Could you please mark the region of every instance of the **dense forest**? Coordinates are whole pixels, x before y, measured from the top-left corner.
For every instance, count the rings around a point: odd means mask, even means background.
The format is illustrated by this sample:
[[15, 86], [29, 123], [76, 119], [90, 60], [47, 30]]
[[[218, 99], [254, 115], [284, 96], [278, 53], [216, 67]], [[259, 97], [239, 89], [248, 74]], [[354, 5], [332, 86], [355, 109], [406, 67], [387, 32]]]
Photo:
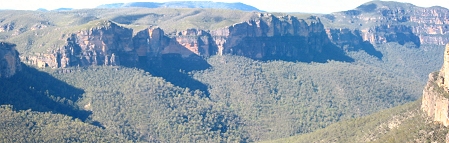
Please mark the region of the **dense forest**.
[[[391, 68], [368, 65], [362, 61], [358, 63], [347, 63], [331, 61], [327, 63], [297, 63], [280, 61], [262, 62], [242, 57], [230, 56], [218, 56], [207, 59], [213, 68], [207, 70], [192, 73], [195, 78], [209, 86], [210, 98], [215, 101], [222, 102], [247, 121], [246, 127], [255, 140], [265, 140], [311, 132], [317, 129], [325, 127], [332, 123], [342, 120], [367, 115], [383, 109], [390, 108], [408, 102], [416, 100], [421, 96], [424, 83], [417, 78], [414, 72], [407, 74], [400, 74], [404, 69], [396, 68], [393, 72]], [[406, 51], [415, 49], [403, 49]]]
[[446, 136], [449, 130], [441, 124], [434, 123], [420, 110], [421, 100], [418, 100], [410, 103], [389, 109], [383, 110], [377, 113], [364, 117], [347, 120], [333, 124], [324, 129], [320, 129], [312, 133], [305, 134], [276, 140], [264, 141], [265, 142], [275, 143], [300, 142], [306, 143], [313, 142], [355, 142], [353, 143], [362, 142], [374, 142], [378, 143], [393, 142], [446, 142]]
[[[178, 74], [151, 74], [155, 71], [151, 67], [134, 68], [114, 66], [77, 67], [62, 69], [46, 69], [40, 70], [23, 65], [23, 70], [9, 79], [1, 79], [1, 88], [2, 104], [12, 105], [2, 107], [2, 124], [8, 125], [0, 129], [3, 133], [13, 128], [34, 135], [25, 137], [23, 133], [10, 136], [3, 136], [4, 141], [14, 141], [18, 138], [32, 140], [44, 129], [50, 134], [58, 128], [73, 131], [72, 136], [54, 136], [50, 138], [42, 138], [42, 141], [90, 141], [75, 137], [80, 129], [90, 131], [82, 136], [88, 138], [92, 136], [105, 136], [104, 140], [119, 142], [124, 140], [136, 142], [247, 142], [273, 140], [316, 131], [337, 122], [371, 114], [381, 110], [417, 100], [421, 95], [426, 71], [437, 69], [439, 64], [428, 57], [443, 50], [439, 47], [433, 47], [425, 50], [389, 43], [378, 48], [385, 54], [382, 61], [363, 52], [347, 53], [358, 61], [352, 63], [329, 61], [325, 63], [311, 63], [276, 61], [260, 61], [238, 56], [227, 55], [210, 57], [206, 59], [210, 67], [204, 70], [192, 70], [182, 66], [177, 69], [162, 67], [158, 73], [178, 71]], [[180, 81], [200, 85], [194, 86], [177, 85]], [[417, 52], [425, 53], [418, 56], [406, 56], [401, 54], [416, 53]], [[50, 119], [39, 125], [41, 115]], [[396, 58], [415, 63], [402, 62]], [[188, 87], [208, 87], [191, 89]], [[186, 76], [192, 78], [185, 81]], [[17, 117], [24, 122], [19, 123]]]

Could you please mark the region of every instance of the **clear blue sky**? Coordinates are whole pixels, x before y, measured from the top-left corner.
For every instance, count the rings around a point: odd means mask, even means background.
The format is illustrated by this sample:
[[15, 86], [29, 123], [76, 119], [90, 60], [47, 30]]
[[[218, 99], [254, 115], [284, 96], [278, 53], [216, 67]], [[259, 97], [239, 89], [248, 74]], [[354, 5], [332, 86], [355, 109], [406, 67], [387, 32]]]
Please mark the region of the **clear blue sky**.
[[[241, 2], [250, 5], [254, 6], [262, 10], [272, 12], [297, 12], [320, 13], [328, 13], [352, 9], [371, 0], [207, 0], [205, 1], [228, 2]], [[74, 8], [78, 9], [83, 8], [93, 8], [97, 6], [103, 4], [114, 3], [141, 2], [145, 1], [154, 2], [165, 2], [171, 0], [0, 0], [0, 9], [10, 9], [31, 10], [35, 10], [39, 8], [44, 8], [50, 10], [58, 8]], [[406, 2], [411, 3], [418, 6], [425, 7], [436, 6], [436, 5], [444, 7], [449, 8], [449, 1], [445, 0], [395, 0], [401, 2]], [[173, 0], [176, 1], [187, 1], [185, 0]], [[189, 0], [192, 1], [203, 1], [201, 0]]]

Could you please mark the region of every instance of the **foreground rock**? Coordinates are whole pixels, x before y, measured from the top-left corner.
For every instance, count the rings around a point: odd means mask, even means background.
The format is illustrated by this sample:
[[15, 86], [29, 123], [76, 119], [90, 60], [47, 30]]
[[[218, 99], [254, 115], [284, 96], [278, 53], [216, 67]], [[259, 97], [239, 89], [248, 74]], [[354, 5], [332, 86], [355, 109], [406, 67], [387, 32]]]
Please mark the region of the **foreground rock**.
[[449, 44], [447, 43], [446, 48], [444, 55], [444, 63], [442, 69], [438, 72], [431, 73], [429, 76], [429, 80], [423, 92], [423, 96], [421, 108], [433, 121], [441, 122], [445, 126], [449, 126], [449, 120], [448, 116], [449, 112], [449, 74]]

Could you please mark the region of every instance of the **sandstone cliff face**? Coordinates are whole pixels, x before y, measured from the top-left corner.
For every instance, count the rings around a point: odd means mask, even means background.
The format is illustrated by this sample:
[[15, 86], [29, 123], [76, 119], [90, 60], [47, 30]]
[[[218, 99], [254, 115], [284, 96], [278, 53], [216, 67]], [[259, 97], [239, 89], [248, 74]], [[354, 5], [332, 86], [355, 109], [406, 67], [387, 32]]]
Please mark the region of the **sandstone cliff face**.
[[190, 51], [197, 55], [204, 56], [209, 56], [214, 55], [216, 54], [218, 49], [217, 48], [216, 44], [210, 33], [207, 32], [203, 30], [195, 29], [188, 29], [188, 30], [180, 32], [179, 31], [175, 37], [175, 38], [178, 43], [189, 50]]
[[151, 27], [139, 32], [134, 36], [133, 40], [136, 52], [140, 59], [147, 60], [151, 60], [157, 58], [161, 58], [162, 55], [169, 54], [176, 54], [180, 56], [185, 58], [189, 57], [193, 55], [210, 55], [209, 52], [212, 47], [209, 41], [210, 37], [206, 32], [199, 30], [193, 29], [189, 29], [185, 31], [180, 32], [173, 37], [169, 37], [165, 34], [163, 30], [157, 27]]
[[17, 72], [21, 70], [21, 64], [19, 58], [19, 53], [15, 50], [15, 46], [16, 45], [3, 42], [0, 42], [0, 78], [7, 78], [12, 76]]
[[444, 126], [448, 126], [449, 124], [449, 120], [448, 116], [449, 108], [448, 110], [449, 104], [449, 100], [448, 98], [443, 96], [443, 91], [445, 92], [442, 87], [441, 87], [436, 83], [442, 80], [442, 76], [441, 78], [438, 73], [433, 73], [429, 75], [429, 81], [424, 90], [423, 91], [422, 105], [421, 106], [422, 110], [434, 121], [436, 121], [441, 122]]
[[432, 120], [440, 122], [445, 126], [449, 125], [449, 87], [448, 79], [449, 81], [449, 45], [447, 43], [444, 58], [444, 63], [442, 68], [439, 72], [431, 73], [429, 76], [429, 80], [424, 90], [423, 91], [423, 95], [421, 108]]
[[65, 45], [54, 50], [52, 50], [47, 53], [38, 53], [34, 55], [30, 55], [21, 58], [23, 61], [40, 67], [48, 67], [57, 68], [62, 67], [62, 68], [74, 66], [106, 65], [120, 65], [121, 62], [135, 61], [137, 58], [134, 53], [134, 49], [132, 41], [132, 29], [122, 27], [110, 21], [97, 21], [95, 27], [90, 28], [73, 33], [67, 33], [68, 37]]
[[449, 42], [449, 10], [441, 7], [437, 7], [423, 8], [408, 4], [393, 2], [373, 1], [360, 6], [353, 10], [335, 13], [329, 15], [325, 15], [326, 19], [330, 20], [334, 23], [344, 24], [346, 26], [356, 27], [362, 31], [363, 40], [368, 41], [373, 44], [376, 44], [390, 42], [397, 42], [401, 44], [409, 42], [412, 42], [418, 46], [421, 44], [443, 45]]
[[90, 28], [90, 29], [85, 31], [81, 31], [72, 34], [70, 38], [67, 39], [67, 45], [61, 48], [57, 52], [57, 58], [56, 62], [58, 67], [78, 66], [97, 65], [118, 65], [122, 62], [131, 61], [135, 60], [136, 57], [131, 56], [126, 54], [132, 53], [134, 49], [132, 41], [132, 30], [127, 28], [121, 27], [109, 21], [104, 21], [101, 27]]
[[211, 32], [217, 46], [218, 55], [227, 54], [239, 55], [262, 60], [274, 60], [276, 59], [298, 61], [320, 61], [319, 57], [325, 57], [328, 59], [334, 59], [339, 60], [337, 56], [345, 57], [336, 52], [334, 53], [337, 57], [327, 57], [323, 52], [338, 51], [334, 46], [328, 37], [325, 29], [319, 18], [315, 17], [310, 17], [308, 20], [310, 24], [309, 24], [304, 20], [290, 16], [276, 17], [270, 14], [264, 14], [260, 13], [259, 17], [245, 22], [235, 24], [229, 27], [216, 30]]
[[330, 59], [336, 60], [351, 61], [351, 58], [347, 57], [342, 50], [333, 43], [327, 34], [325, 29], [319, 18], [313, 17], [303, 20], [291, 16], [277, 17], [270, 14], [261, 14], [257, 17], [245, 22], [235, 24], [231, 26], [212, 31], [207, 31], [196, 29], [190, 29], [170, 35], [166, 35], [163, 30], [157, 27], [150, 27], [132, 35], [133, 30], [119, 26], [113, 22], [109, 21], [101, 21], [95, 27], [69, 34], [65, 45], [48, 53], [39, 53], [35, 55], [22, 58], [29, 63], [43, 67], [63, 68], [73, 66], [108, 65], [127, 65], [132, 66], [138, 63], [147, 63], [152, 60], [160, 59], [164, 55], [177, 55], [184, 58], [193, 57], [206, 57], [214, 55], [230, 54], [239, 55], [262, 60], [273, 60], [310, 61], [324, 62]]

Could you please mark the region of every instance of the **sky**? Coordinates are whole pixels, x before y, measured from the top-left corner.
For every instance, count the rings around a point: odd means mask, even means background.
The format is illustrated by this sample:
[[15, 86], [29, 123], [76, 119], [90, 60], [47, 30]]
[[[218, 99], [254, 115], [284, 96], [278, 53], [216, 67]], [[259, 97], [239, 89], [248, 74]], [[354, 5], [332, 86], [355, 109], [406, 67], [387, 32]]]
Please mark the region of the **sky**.
[[[295, 12], [318, 13], [328, 13], [348, 10], [353, 9], [362, 4], [372, 0], [172, 0], [175, 1], [203, 1], [226, 2], [241, 2], [255, 7], [261, 10], [271, 12]], [[51, 10], [59, 8], [73, 8], [77, 9], [88, 8], [93, 8], [99, 5], [103, 4], [116, 3], [139, 2], [166, 2], [171, 0], [0, 0], [0, 9], [34, 10], [40, 8], [44, 8], [48, 10]], [[438, 6], [449, 8], [449, 2], [446, 0], [396, 0], [394, 1], [411, 3], [417, 6], [425, 7]]]

